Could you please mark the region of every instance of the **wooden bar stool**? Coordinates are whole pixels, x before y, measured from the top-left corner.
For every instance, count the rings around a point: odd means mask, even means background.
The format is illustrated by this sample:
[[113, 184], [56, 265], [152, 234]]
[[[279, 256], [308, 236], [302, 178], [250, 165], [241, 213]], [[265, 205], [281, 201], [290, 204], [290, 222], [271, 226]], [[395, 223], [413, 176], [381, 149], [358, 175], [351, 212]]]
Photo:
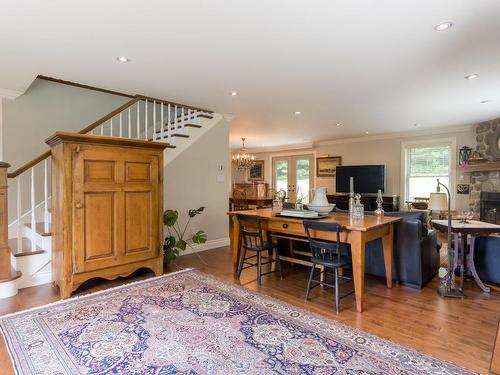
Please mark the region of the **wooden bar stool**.
[[[258, 285], [261, 285], [261, 280], [262, 276], [275, 272], [279, 273], [280, 278], [282, 278], [281, 267], [279, 255], [277, 248], [277, 244], [272, 243], [268, 238], [264, 239], [264, 235], [262, 229], [262, 220], [261, 216], [243, 215], [238, 214], [237, 217], [239, 223], [240, 229], [239, 235], [242, 240], [242, 252], [239, 260], [239, 264], [237, 272], [238, 277], [240, 277], [242, 270], [253, 267], [257, 267], [257, 277]], [[276, 270], [262, 273], [262, 265], [269, 264], [276, 262]], [[255, 264], [247, 261], [253, 258], [257, 258], [257, 262]], [[268, 251], [269, 256], [267, 257], [262, 255], [263, 251]], [[251, 252], [256, 254], [247, 257], [247, 251]]]

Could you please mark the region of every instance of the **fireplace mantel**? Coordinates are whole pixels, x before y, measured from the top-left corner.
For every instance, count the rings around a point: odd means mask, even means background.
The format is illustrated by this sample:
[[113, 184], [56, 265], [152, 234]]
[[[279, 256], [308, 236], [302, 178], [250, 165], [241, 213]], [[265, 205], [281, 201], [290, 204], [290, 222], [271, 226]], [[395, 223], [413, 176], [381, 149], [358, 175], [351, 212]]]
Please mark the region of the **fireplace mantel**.
[[463, 172], [468, 173], [479, 172], [500, 171], [500, 161], [490, 161], [488, 162], [480, 162], [468, 165], [463, 168]]

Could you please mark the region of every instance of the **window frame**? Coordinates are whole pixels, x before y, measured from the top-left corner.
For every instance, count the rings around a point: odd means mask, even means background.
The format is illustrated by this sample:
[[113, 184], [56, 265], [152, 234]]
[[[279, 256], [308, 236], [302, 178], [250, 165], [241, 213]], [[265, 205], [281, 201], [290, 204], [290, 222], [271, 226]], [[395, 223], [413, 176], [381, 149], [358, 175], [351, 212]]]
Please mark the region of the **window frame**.
[[416, 148], [434, 147], [445, 146], [450, 148], [449, 169], [449, 177], [448, 175], [450, 193], [451, 209], [455, 210], [456, 190], [456, 160], [457, 156], [456, 139], [455, 137], [448, 138], [426, 139], [412, 141], [406, 141], [401, 143], [401, 191], [405, 204], [409, 198], [408, 196], [409, 192], [408, 185], [409, 181], [408, 170], [408, 153], [409, 149]]

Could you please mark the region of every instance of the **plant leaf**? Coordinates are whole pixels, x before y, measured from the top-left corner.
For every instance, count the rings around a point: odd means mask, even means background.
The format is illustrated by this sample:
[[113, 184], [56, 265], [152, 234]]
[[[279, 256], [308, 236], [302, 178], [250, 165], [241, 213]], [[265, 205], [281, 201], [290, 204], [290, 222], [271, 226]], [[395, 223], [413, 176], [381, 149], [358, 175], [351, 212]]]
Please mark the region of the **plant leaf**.
[[192, 240], [193, 242], [198, 244], [205, 243], [207, 240], [207, 235], [203, 230], [199, 230], [194, 236], [193, 234]]
[[187, 244], [185, 240], [181, 239], [179, 239], [176, 244], [175, 247], [183, 251], [186, 249]]
[[190, 209], [188, 212], [189, 217], [192, 218], [199, 214], [200, 214], [204, 211], [205, 207], [203, 206], [196, 209]]
[[163, 221], [165, 226], [171, 227], [177, 222], [178, 218], [178, 211], [174, 210], [166, 210], [163, 215]]
[[174, 236], [170, 236], [165, 238], [165, 242], [164, 247], [166, 246], [168, 248], [173, 248], [175, 246], [176, 242], [176, 238]]

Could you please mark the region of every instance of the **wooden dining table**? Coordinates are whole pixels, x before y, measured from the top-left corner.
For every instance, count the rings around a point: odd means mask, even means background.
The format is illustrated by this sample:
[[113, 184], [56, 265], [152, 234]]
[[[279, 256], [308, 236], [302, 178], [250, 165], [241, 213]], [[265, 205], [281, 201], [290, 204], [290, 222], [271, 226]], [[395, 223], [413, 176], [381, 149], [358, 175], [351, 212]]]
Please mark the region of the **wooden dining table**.
[[[393, 282], [392, 278], [393, 270], [393, 242], [394, 224], [402, 219], [397, 217], [366, 215], [361, 219], [353, 219], [349, 213], [331, 213], [327, 218], [314, 219], [323, 221], [334, 222], [342, 225], [341, 241], [350, 243], [351, 247], [352, 265], [356, 304], [355, 302], [356, 311], [363, 312], [365, 257], [365, 243], [375, 239], [382, 238], [387, 288], [392, 288]], [[285, 217], [274, 215], [271, 208], [253, 210], [235, 211], [227, 212], [230, 217], [230, 237], [232, 252], [233, 270], [236, 274], [241, 247], [237, 214], [261, 216], [263, 229], [272, 235], [273, 233], [300, 238], [307, 238], [302, 218]], [[336, 240], [336, 232], [328, 233], [311, 231], [312, 236], [319, 239]]]

